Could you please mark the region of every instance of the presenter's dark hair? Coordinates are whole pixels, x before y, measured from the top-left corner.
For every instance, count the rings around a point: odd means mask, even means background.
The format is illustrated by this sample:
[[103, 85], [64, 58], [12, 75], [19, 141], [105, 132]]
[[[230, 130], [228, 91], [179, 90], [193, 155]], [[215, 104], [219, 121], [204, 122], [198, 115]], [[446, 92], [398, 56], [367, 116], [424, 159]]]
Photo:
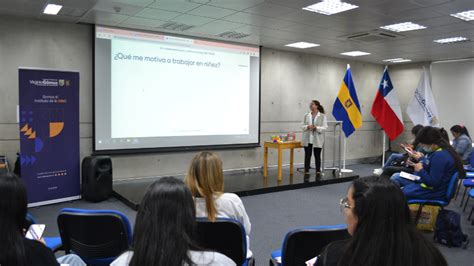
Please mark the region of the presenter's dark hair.
[[312, 102], [316, 105], [319, 112], [325, 114], [325, 112], [324, 108], [320, 103], [318, 100], [312, 100]]
[[337, 265], [344, 266], [348, 265], [355, 266], [446, 266], [447, 262], [437, 248], [420, 233], [413, 224], [405, 196], [399, 188], [386, 178], [380, 177], [370, 177], [355, 180], [352, 184], [352, 196], [354, 200], [354, 207], [350, 209], [357, 218], [357, 224], [353, 235]]
[[26, 189], [21, 180], [13, 174], [2, 174], [0, 177], [0, 242], [2, 247], [0, 249], [0, 265], [5, 266], [26, 266], [26, 259], [23, 238], [24, 238], [23, 231], [25, 225], [27, 209], [27, 200]]
[[459, 125], [455, 125], [450, 128], [451, 133], [452, 132], [454, 132], [460, 135], [464, 134], [470, 138], [469, 132], [468, 131], [466, 127], [464, 126]]
[[447, 150], [454, 160], [455, 161], [455, 165], [459, 174], [459, 178], [465, 178], [465, 171], [463, 165], [463, 161], [459, 155], [452, 147], [449, 143], [449, 139], [442, 135], [447, 135], [446, 131], [443, 129], [446, 134], [442, 133], [440, 129], [430, 126], [426, 126], [417, 134], [416, 141], [418, 143], [429, 145], [434, 144], [445, 150]]
[[194, 242], [196, 224], [195, 219], [195, 208], [193, 199], [190, 192], [183, 182], [175, 178], [169, 177], [164, 177], [149, 186], [139, 208], [134, 229], [133, 243], [132, 248], [134, 252], [129, 265], [134, 266], [148, 266], [161, 265], [180, 266], [184, 264], [190, 265], [194, 265], [188, 254], [188, 250], [200, 250]]

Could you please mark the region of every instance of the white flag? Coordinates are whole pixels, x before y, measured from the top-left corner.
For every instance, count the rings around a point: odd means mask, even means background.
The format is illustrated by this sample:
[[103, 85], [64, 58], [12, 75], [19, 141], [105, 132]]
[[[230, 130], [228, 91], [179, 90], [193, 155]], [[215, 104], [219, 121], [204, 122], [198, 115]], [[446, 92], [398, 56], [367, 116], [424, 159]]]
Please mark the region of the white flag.
[[438, 113], [432, 92], [429, 80], [429, 74], [427, 69], [423, 66], [423, 72], [421, 76], [413, 97], [408, 105], [407, 109], [407, 113], [414, 125], [420, 124], [424, 126], [430, 126], [439, 127]]

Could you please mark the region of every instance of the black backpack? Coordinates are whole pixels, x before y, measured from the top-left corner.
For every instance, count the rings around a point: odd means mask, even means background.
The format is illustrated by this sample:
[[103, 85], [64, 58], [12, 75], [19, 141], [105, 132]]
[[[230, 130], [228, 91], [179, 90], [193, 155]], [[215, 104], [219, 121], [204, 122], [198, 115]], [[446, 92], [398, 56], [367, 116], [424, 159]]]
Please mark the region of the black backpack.
[[464, 249], [466, 249], [469, 242], [468, 236], [462, 232], [460, 221], [460, 214], [454, 211], [442, 209], [439, 212], [435, 225], [434, 240], [440, 243], [449, 247], [461, 247]]

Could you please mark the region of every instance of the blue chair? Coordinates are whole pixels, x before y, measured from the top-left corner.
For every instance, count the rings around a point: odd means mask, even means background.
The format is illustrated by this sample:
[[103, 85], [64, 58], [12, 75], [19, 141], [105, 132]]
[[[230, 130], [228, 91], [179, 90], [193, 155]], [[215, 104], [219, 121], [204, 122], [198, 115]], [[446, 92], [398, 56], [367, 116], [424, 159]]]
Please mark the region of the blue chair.
[[287, 233], [283, 241], [282, 248], [281, 250], [276, 250], [271, 253], [270, 265], [286, 266], [297, 265], [305, 265], [305, 261], [306, 261], [320, 254], [325, 246], [334, 241], [346, 239], [350, 237], [346, 225], [340, 224], [341, 225], [325, 226], [321, 226], [305, 227], [292, 230]]
[[[47, 247], [51, 249], [54, 252], [58, 251], [62, 249], [62, 245], [61, 238], [59, 237], [43, 237], [44, 240]], [[30, 225], [35, 224], [37, 224], [36, 219], [29, 213], [27, 213], [26, 220], [25, 229], [28, 229]]]
[[66, 254], [74, 253], [81, 257], [88, 265], [108, 265], [121, 254], [130, 249], [132, 238], [132, 233], [130, 223], [128, 219], [123, 213], [112, 210], [86, 210], [80, 209], [66, 208], [61, 210], [57, 218], [58, 227], [63, 245]]
[[[469, 198], [474, 198], [474, 191], [472, 188], [469, 193]], [[474, 206], [473, 206], [468, 217], [468, 220], [470, 220], [474, 210]], [[474, 225], [474, 220], [470, 223], [473, 225]], [[467, 205], [467, 202], [466, 203]]]
[[[464, 190], [460, 205], [461, 208], [463, 204], [466, 196], [467, 194], [468, 188], [469, 190], [472, 189], [474, 186], [474, 172], [467, 172], [466, 175], [466, 180], [465, 178], [462, 182], [463, 187], [464, 185]], [[466, 202], [465, 206], [467, 205], [467, 201], [469, 198], [466, 201]], [[465, 208], [464, 206], [463, 211], [464, 211], [466, 207]]]
[[451, 200], [454, 196], [456, 183], [458, 182], [458, 172], [454, 173], [449, 182], [448, 187], [446, 193], [445, 199], [441, 200], [423, 199], [412, 199], [408, 200], [408, 204], [419, 204], [419, 207], [414, 221], [415, 225], [417, 225], [422, 212], [423, 206], [427, 205], [432, 206], [439, 206], [443, 208], [449, 204]]
[[213, 250], [225, 255], [234, 261], [238, 265], [255, 265], [255, 261], [254, 258], [247, 258], [247, 245], [245, 229], [239, 221], [233, 219], [223, 218], [217, 218], [215, 222], [210, 221], [205, 218], [197, 218], [197, 244], [204, 249]]

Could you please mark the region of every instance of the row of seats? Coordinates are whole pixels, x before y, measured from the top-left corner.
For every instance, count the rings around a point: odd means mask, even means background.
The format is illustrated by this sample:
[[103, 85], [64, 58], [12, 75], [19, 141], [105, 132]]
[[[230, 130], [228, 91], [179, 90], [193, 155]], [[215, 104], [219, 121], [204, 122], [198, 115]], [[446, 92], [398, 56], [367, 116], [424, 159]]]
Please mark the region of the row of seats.
[[[54, 251], [64, 250], [66, 254], [74, 253], [78, 255], [89, 265], [108, 265], [122, 253], [130, 248], [132, 237], [132, 232], [129, 220], [123, 213], [112, 210], [89, 210], [67, 208], [60, 210], [57, 220], [60, 236], [44, 238], [47, 246]], [[317, 254], [329, 243], [333, 241], [349, 238], [346, 225], [304, 227], [289, 231], [284, 238], [281, 250], [272, 251], [270, 265], [300, 265]], [[244, 227], [237, 221], [232, 219], [218, 218], [216, 222], [211, 222], [204, 218], [197, 218], [198, 243], [201, 247], [219, 252], [229, 257], [238, 265], [254, 265], [256, 261], [246, 261], [247, 246]], [[37, 223], [33, 216], [28, 215], [27, 220], [30, 224]]]

